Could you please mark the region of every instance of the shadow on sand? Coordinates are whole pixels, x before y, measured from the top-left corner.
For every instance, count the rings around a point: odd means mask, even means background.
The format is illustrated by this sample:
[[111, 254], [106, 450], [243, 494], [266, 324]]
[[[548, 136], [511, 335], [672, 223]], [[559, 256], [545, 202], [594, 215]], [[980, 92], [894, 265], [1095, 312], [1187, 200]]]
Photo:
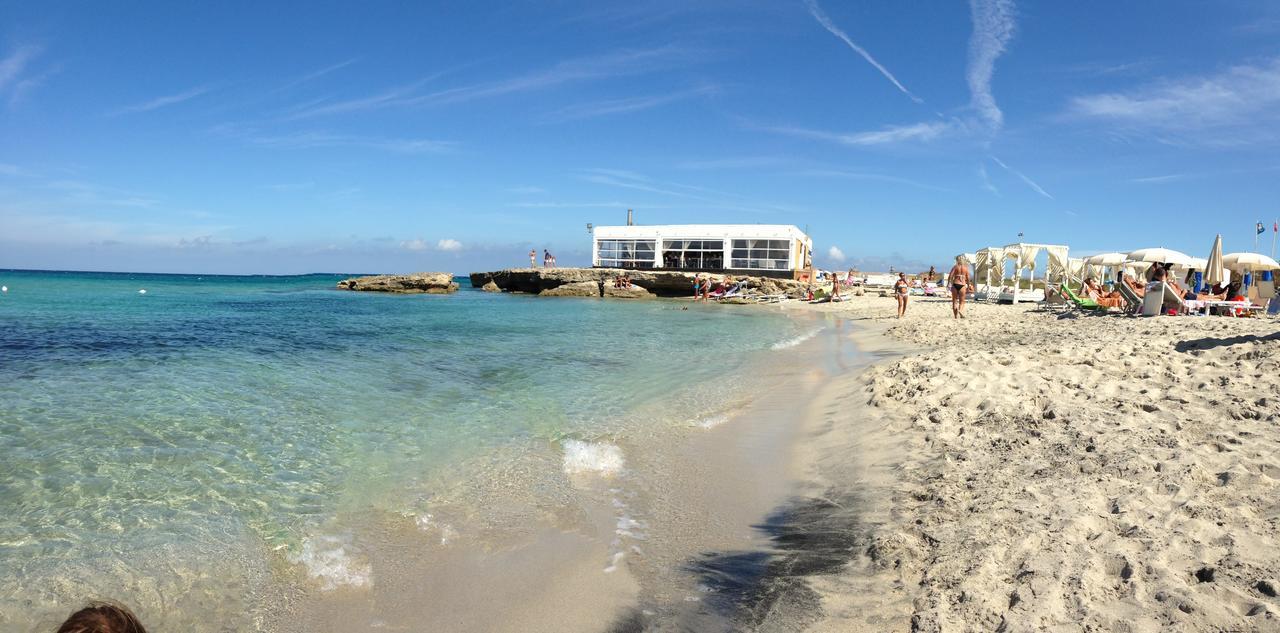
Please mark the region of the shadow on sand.
[[809, 584], [810, 577], [840, 572], [869, 542], [857, 516], [857, 494], [846, 494], [835, 498], [796, 498], [767, 517], [764, 523], [755, 527], [769, 537], [772, 546], [770, 550], [709, 552], [686, 564], [685, 569], [696, 576], [705, 595], [697, 603], [631, 612], [616, 621], [607, 630], [611, 633], [637, 633], [645, 631], [794, 631], [803, 629], [821, 616], [821, 597]]
[[1269, 335], [1264, 336], [1252, 335], [1245, 335], [1223, 338], [1208, 337], [1179, 342], [1174, 348], [1179, 352], [1187, 352], [1201, 350], [1207, 350], [1219, 347], [1237, 345], [1256, 342], [1280, 341], [1280, 331]]

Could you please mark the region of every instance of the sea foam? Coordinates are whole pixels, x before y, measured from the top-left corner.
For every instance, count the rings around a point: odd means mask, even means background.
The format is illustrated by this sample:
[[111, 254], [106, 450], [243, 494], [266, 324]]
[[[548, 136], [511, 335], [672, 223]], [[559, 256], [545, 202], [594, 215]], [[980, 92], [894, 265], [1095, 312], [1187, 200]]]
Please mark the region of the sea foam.
[[625, 463], [620, 448], [612, 444], [600, 442], [586, 442], [578, 440], [565, 440], [563, 444], [563, 467], [565, 472], [570, 475], [591, 473], [596, 473], [606, 476], [613, 476], [621, 472]]
[[798, 345], [812, 338], [821, 332], [822, 328], [817, 328], [813, 330], [779, 342], [772, 345], [770, 349], [777, 350], [787, 349]]
[[372, 581], [372, 571], [368, 564], [355, 559], [348, 550], [350, 546], [350, 539], [324, 535], [304, 538], [300, 551], [288, 557], [291, 562], [303, 565], [310, 577], [320, 581], [322, 590], [332, 590], [342, 586], [361, 587], [370, 585]]

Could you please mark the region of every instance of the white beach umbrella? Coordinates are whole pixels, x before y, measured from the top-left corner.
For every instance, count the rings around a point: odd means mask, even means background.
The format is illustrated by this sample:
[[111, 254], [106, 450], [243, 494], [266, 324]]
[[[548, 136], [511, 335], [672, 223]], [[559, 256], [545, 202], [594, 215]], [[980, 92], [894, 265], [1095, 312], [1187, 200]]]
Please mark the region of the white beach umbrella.
[[1247, 272], [1254, 272], [1276, 270], [1280, 270], [1280, 263], [1270, 257], [1256, 253], [1245, 252], [1229, 254], [1222, 256], [1222, 263], [1224, 267], [1234, 271]]
[[1192, 259], [1184, 253], [1161, 247], [1141, 249], [1128, 253], [1128, 261], [1136, 262], [1155, 263], [1166, 263], [1186, 266]]
[[1223, 264], [1222, 243], [1221, 235], [1219, 233], [1215, 238], [1213, 245], [1204, 270], [1203, 282], [1210, 287], [1221, 285], [1226, 281], [1226, 277]]
[[1095, 266], [1107, 267], [1120, 265], [1126, 261], [1127, 255], [1123, 253], [1113, 252], [1111, 253], [1105, 253], [1094, 255], [1085, 259], [1085, 263]]
[[1185, 267], [1188, 268], [1199, 271], [1204, 271], [1207, 266], [1207, 259], [1203, 258], [1191, 257]]

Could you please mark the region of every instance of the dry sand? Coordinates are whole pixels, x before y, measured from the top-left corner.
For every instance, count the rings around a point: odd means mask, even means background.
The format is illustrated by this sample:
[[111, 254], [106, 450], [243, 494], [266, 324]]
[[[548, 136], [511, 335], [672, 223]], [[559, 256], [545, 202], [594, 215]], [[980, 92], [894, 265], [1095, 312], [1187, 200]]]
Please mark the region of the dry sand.
[[947, 301], [913, 298], [906, 319], [894, 320], [892, 298], [867, 296], [839, 304], [785, 307], [836, 312], [864, 326], [863, 346], [892, 357], [827, 389], [812, 414], [806, 444], [810, 499], [829, 499], [857, 537], [854, 560], [835, 572], [811, 576], [806, 582], [821, 597], [821, 618], [809, 631], [1280, 631], [1280, 391], [1280, 322], [1273, 318], [1171, 317], [1142, 318], [1033, 307], [969, 304], [967, 320], [952, 321]]

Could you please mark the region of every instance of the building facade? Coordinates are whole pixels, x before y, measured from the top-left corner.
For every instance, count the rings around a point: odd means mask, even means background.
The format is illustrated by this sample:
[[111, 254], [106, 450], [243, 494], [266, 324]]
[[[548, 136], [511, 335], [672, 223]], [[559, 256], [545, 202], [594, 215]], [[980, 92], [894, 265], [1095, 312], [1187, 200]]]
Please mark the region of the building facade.
[[803, 231], [792, 225], [671, 225], [637, 226], [597, 226], [593, 232], [593, 267], [680, 270], [694, 272], [735, 273], [781, 277], [795, 277], [799, 271], [807, 271], [811, 262], [812, 241]]

